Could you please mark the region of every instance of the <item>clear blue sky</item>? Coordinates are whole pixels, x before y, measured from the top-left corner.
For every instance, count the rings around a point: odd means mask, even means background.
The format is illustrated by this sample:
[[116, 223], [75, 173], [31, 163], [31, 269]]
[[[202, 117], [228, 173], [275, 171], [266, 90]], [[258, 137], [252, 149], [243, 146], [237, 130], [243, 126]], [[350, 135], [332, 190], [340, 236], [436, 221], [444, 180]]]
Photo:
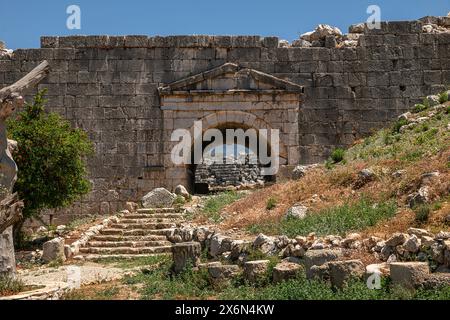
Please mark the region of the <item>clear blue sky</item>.
[[[297, 0], [157, 0], [129, 0], [125, 1], [107, 0], [41, 0], [37, 1], [11, 0], [0, 0], [0, 39], [6, 42], [10, 49], [39, 47], [39, 39], [41, 35], [105, 34], [114, 35], [139, 34], [152, 35], [209, 34], [240, 34], [268, 36], [272, 35], [292, 41], [301, 33], [312, 30], [319, 23], [335, 25], [345, 32], [350, 24], [365, 21], [369, 15], [365, 12], [369, 4], [380, 5], [383, 20], [412, 20], [428, 15], [446, 15], [450, 8], [450, 0]], [[82, 30], [67, 30], [66, 25], [66, 8], [72, 4], [80, 5], [82, 13]]]

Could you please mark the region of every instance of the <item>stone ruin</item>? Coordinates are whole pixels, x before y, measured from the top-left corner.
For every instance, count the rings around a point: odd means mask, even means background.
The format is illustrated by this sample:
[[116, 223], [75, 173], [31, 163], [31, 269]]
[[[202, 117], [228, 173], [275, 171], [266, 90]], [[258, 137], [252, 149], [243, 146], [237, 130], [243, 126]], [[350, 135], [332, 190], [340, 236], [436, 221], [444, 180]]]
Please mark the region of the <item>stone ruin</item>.
[[[59, 224], [80, 216], [94, 213], [109, 214], [123, 209], [127, 201], [137, 202], [142, 196], [157, 187], [164, 187], [172, 191], [178, 185], [190, 186], [195, 184], [195, 173], [190, 166], [177, 166], [172, 163], [170, 155], [174, 142], [169, 141], [174, 129], [194, 130], [194, 122], [201, 122], [204, 130], [211, 128], [276, 129], [280, 131], [280, 171], [276, 178], [281, 177], [297, 165], [317, 163], [327, 158], [333, 149], [346, 146], [392, 121], [426, 96], [444, 91], [450, 83], [450, 37], [448, 17], [427, 17], [415, 21], [383, 22], [380, 29], [371, 30], [360, 25], [351, 26], [347, 35], [341, 35], [335, 28], [322, 26], [290, 44], [275, 37], [245, 36], [97, 36], [41, 37], [41, 49], [18, 49], [12, 52], [0, 49], [0, 88], [12, 84], [45, 59], [49, 62], [51, 72], [38, 87], [48, 89], [48, 110], [56, 112], [87, 132], [97, 151], [88, 163], [93, 192], [71, 208], [59, 212], [52, 222]], [[28, 101], [37, 91], [31, 88], [24, 93]]]

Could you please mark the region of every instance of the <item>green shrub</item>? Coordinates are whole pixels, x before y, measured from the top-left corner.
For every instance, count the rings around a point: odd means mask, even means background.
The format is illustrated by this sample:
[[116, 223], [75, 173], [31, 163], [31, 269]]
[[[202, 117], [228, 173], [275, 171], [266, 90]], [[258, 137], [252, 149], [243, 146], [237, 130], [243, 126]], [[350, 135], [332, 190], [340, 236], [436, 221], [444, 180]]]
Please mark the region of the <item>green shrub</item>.
[[272, 210], [276, 207], [277, 203], [277, 199], [276, 199], [272, 197], [271, 197], [267, 200], [266, 209], [268, 210]]
[[429, 205], [425, 204], [417, 206], [414, 210], [415, 214], [415, 218], [416, 222], [420, 223], [424, 223], [428, 221], [430, 215], [431, 209]]
[[442, 104], [450, 100], [449, 99], [448, 91], [446, 91], [440, 94], [439, 95], [439, 102]]
[[18, 149], [14, 154], [14, 158], [18, 166], [18, 178], [14, 188], [26, 205], [23, 211], [24, 218], [38, 217], [42, 209], [54, 209], [68, 206], [90, 191], [90, 184], [88, 179], [85, 160], [87, 156], [93, 153], [93, 147], [84, 130], [72, 128], [69, 122], [62, 119], [57, 113], [45, 113], [44, 108], [46, 101], [43, 97], [47, 90], [42, 90], [34, 97], [34, 102], [25, 106], [25, 110], [19, 113], [17, 117], [8, 121], [8, 130], [10, 137], [18, 142]]
[[345, 150], [341, 148], [336, 148], [338, 149], [333, 150], [330, 157], [334, 163], [339, 163], [343, 161], [344, 159], [345, 154]]
[[401, 120], [397, 120], [394, 124], [392, 130], [393, 133], [398, 133], [400, 132], [400, 128], [408, 124], [408, 121], [405, 119], [399, 119]]
[[13, 295], [19, 293], [23, 291], [25, 287], [25, 284], [19, 279], [17, 279], [7, 275], [0, 275], [0, 296]]
[[428, 108], [426, 104], [417, 104], [413, 107], [412, 112], [413, 113], [419, 113], [427, 109]]

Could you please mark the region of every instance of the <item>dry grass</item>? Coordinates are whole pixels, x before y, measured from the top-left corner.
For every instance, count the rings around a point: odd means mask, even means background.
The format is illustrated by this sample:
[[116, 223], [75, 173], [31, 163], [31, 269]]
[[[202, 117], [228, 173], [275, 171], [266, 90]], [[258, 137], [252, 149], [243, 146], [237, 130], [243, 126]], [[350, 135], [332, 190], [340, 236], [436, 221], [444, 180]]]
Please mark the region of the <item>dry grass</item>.
[[[399, 161], [391, 160], [360, 162], [337, 166], [330, 171], [322, 167], [316, 168], [299, 181], [291, 181], [276, 185], [257, 191], [246, 197], [224, 208], [223, 214], [226, 218], [221, 225], [224, 229], [235, 228], [245, 228], [262, 221], [277, 222], [283, 217], [288, 208], [297, 203], [306, 204], [313, 213], [326, 208], [339, 206], [347, 202], [352, 203], [364, 196], [368, 196], [375, 201], [384, 201], [390, 198], [396, 198], [399, 205], [404, 205], [408, 194], [418, 189], [420, 184], [420, 176], [425, 173], [433, 171], [440, 171], [439, 179], [430, 184], [430, 191], [431, 200], [435, 201], [450, 193], [450, 175], [447, 160], [450, 156], [450, 148], [430, 158], [405, 165]], [[395, 218], [369, 229], [371, 233], [387, 234], [418, 225], [414, 222], [414, 214], [411, 209], [403, 208]], [[376, 180], [357, 190], [353, 190], [352, 186], [357, 178], [357, 172], [366, 167], [372, 167], [378, 176]], [[271, 210], [266, 209], [267, 200], [271, 197], [277, 199], [277, 206]], [[392, 177], [392, 173], [400, 168], [406, 171], [400, 179]], [[437, 226], [445, 228], [441, 223]]]

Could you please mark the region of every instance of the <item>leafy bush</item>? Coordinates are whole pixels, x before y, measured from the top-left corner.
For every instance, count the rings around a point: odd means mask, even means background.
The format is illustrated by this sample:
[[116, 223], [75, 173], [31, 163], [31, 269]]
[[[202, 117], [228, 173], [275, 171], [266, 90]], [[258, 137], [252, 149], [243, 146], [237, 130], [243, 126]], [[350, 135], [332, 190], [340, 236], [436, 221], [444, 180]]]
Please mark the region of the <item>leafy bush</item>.
[[34, 102], [25, 106], [25, 110], [19, 113], [16, 118], [8, 120], [8, 130], [11, 138], [18, 142], [18, 149], [14, 154], [14, 158], [18, 166], [18, 178], [14, 189], [24, 201], [25, 205], [23, 212], [25, 218], [36, 217], [44, 209], [49, 209], [65, 207], [71, 204], [81, 196], [89, 192], [90, 184], [86, 177], [87, 173], [85, 158], [93, 152], [93, 147], [85, 132], [80, 129], [73, 129], [68, 121], [64, 120], [56, 113], [45, 113], [44, 108], [46, 101], [43, 97], [47, 90], [42, 90], [34, 97]]
[[395, 202], [392, 201], [376, 204], [366, 198], [362, 198], [359, 202], [351, 204], [347, 204], [313, 213], [302, 219], [289, 218], [281, 221], [277, 224], [264, 222], [260, 224], [253, 225], [249, 230], [253, 233], [267, 233], [284, 234], [290, 237], [294, 237], [300, 235], [306, 235], [314, 231], [317, 235], [339, 234], [344, 235], [349, 232], [361, 230], [374, 225], [381, 221], [394, 216], [397, 208]]
[[339, 163], [343, 161], [345, 154], [345, 150], [341, 148], [336, 148], [338, 149], [333, 150], [330, 157], [334, 163]]
[[428, 107], [424, 104], [417, 104], [413, 107], [412, 112], [413, 113], [419, 113], [427, 109]]
[[276, 207], [277, 203], [277, 199], [276, 199], [272, 197], [271, 197], [267, 200], [266, 209], [268, 210], [272, 210]]
[[438, 95], [439, 97], [439, 102], [442, 104], [448, 101], [449, 101], [449, 96], [448, 91], [444, 91], [446, 92], [443, 92]]
[[430, 215], [431, 209], [429, 205], [425, 204], [417, 206], [414, 210], [415, 214], [415, 218], [416, 222], [420, 223], [424, 223], [428, 221]]

